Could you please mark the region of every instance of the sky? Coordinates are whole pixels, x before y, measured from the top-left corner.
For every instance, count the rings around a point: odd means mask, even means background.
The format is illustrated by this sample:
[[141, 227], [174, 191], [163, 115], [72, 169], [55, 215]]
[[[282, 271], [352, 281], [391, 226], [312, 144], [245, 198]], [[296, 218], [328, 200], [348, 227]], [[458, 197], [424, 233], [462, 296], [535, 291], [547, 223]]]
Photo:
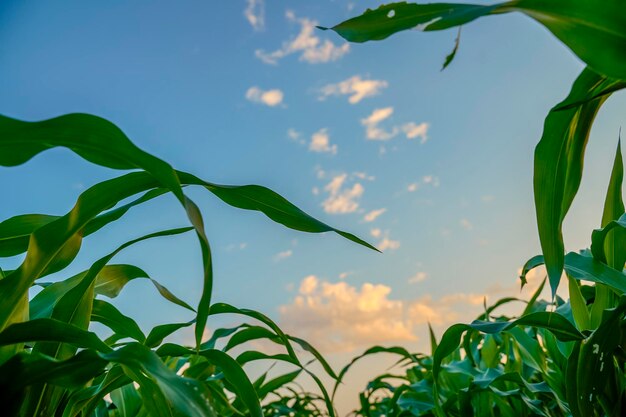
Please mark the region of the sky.
[[[439, 337], [449, 324], [471, 321], [481, 311], [485, 295], [488, 303], [505, 296], [520, 296], [518, 274], [526, 259], [540, 253], [532, 197], [532, 157], [547, 111], [565, 96], [583, 64], [541, 26], [520, 14], [484, 18], [463, 28], [457, 59], [443, 72], [440, 67], [455, 42], [456, 30], [428, 33], [407, 31], [380, 42], [348, 44], [332, 32], [315, 29], [316, 24], [330, 26], [378, 5], [375, 1], [292, 1], [234, 0], [226, 2], [111, 1], [103, 2], [3, 0], [0, 4], [0, 114], [26, 120], [40, 120], [72, 112], [94, 113], [117, 124], [139, 147], [208, 181], [225, 184], [258, 184], [270, 187], [319, 220], [368, 240], [384, 253], [376, 253], [330, 233], [315, 235], [286, 230], [258, 213], [237, 210], [196, 188], [188, 192], [202, 208], [214, 258], [215, 289], [213, 299], [265, 312], [289, 332], [312, 342], [338, 366], [373, 344], [402, 345], [414, 350], [428, 350], [427, 323], [431, 321]], [[0, 220], [22, 213], [63, 214], [69, 210], [82, 190], [119, 172], [90, 165], [66, 150], [55, 148], [16, 168], [0, 168], [3, 199]], [[603, 108], [592, 131], [581, 190], [564, 225], [567, 250], [588, 247], [591, 230], [598, 225], [626, 100], [617, 94]], [[201, 258], [193, 235], [146, 242], [124, 251], [114, 262], [137, 264], [187, 302], [196, 304], [201, 290]], [[82, 270], [127, 240], [161, 229], [186, 225], [184, 214], [171, 195], [130, 211], [123, 220], [87, 239], [75, 265], [54, 280]], [[146, 282], [133, 282], [114, 303], [146, 329], [158, 324], [191, 319], [189, 312], [167, 304]], [[373, 362], [356, 370], [340, 399], [344, 408], [354, 403], [354, 393], [383, 365]], [[0, 260], [0, 267], [11, 268], [22, 260], [18, 257]], [[209, 322], [209, 329], [237, 320], [227, 318]], [[538, 271], [524, 297], [543, 277]], [[176, 337], [191, 344], [191, 332]]]

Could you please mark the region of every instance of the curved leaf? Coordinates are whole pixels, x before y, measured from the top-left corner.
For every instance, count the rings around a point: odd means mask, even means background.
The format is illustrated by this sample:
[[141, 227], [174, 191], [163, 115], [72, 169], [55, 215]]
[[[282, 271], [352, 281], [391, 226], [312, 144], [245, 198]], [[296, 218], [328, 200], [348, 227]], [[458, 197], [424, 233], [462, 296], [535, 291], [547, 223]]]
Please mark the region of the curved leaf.
[[481, 5], [450, 3], [416, 4], [401, 2], [383, 5], [373, 11], [369, 9], [360, 16], [345, 21], [331, 28], [346, 40], [353, 42], [363, 42], [371, 40], [381, 40], [397, 32], [409, 29], [417, 29], [427, 31], [441, 30], [463, 25], [483, 16], [506, 13], [516, 11], [521, 12], [542, 24], [589, 66], [598, 72], [614, 78], [626, 79], [626, 16], [623, 11], [623, 3], [619, 0], [515, 0], [507, 2], [490, 5]]

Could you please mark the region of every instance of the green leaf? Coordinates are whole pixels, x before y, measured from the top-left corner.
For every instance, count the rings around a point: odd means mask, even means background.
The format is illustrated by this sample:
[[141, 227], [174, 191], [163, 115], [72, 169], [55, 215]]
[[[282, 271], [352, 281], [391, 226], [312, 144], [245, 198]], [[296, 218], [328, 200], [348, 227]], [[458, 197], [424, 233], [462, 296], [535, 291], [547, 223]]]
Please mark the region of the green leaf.
[[199, 390], [200, 384], [196, 381], [178, 376], [163, 363], [157, 354], [141, 344], [131, 343], [116, 351], [100, 355], [105, 359], [122, 365], [125, 373], [141, 386], [140, 394], [144, 405], [152, 416], [172, 416], [183, 415], [191, 417], [204, 417], [214, 415], [205, 398], [201, 395]]
[[221, 351], [213, 349], [202, 350], [198, 352], [195, 352], [178, 345], [170, 344], [165, 344], [157, 351], [160, 356], [182, 356], [199, 354], [220, 368], [226, 378], [236, 390], [238, 396], [246, 406], [253, 417], [264, 417], [259, 400], [252, 384], [239, 364], [229, 356]]
[[9, 257], [17, 255], [24, 252], [28, 245], [30, 234], [35, 230], [55, 220], [60, 216], [55, 216], [40, 214], [27, 214], [25, 215], [19, 215], [0, 222], [0, 257]]
[[373, 346], [361, 354], [353, 358], [347, 365], [343, 367], [338, 376], [335, 383], [331, 398], [335, 398], [336, 393], [346, 374], [354, 364], [361, 359], [371, 355], [382, 353], [388, 353], [398, 355], [409, 360], [414, 363], [417, 363], [417, 358], [404, 348], [397, 346], [391, 347]]
[[545, 329], [551, 331], [560, 341], [572, 341], [584, 339], [584, 336], [573, 326], [569, 320], [558, 313], [542, 312], [536, 312], [525, 315], [513, 321], [505, 322], [475, 321], [470, 324], [456, 324], [447, 329], [441, 339], [433, 357], [433, 375], [436, 380], [441, 368], [441, 363], [443, 359], [458, 349], [461, 339], [462, 334], [468, 331], [479, 331], [484, 333], [493, 334], [513, 329], [515, 327], [521, 325]]
[[595, 330], [586, 342], [581, 345], [577, 368], [576, 378], [578, 406], [582, 415], [589, 416], [594, 415], [594, 408], [596, 408], [599, 396], [602, 396], [609, 379], [613, 377], [614, 369], [613, 353], [621, 341], [621, 328], [620, 324], [626, 310], [626, 297], [622, 297], [618, 306], [614, 309], [606, 310], [602, 320], [602, 324]]
[[68, 343], [80, 348], [93, 349], [102, 352], [108, 352], [112, 350], [93, 333], [54, 319], [48, 319], [42, 318], [20, 323], [16, 323], [9, 326], [0, 333], [0, 346], [10, 345], [20, 343], [46, 341], [55, 342]]
[[98, 322], [108, 327], [120, 336], [132, 338], [142, 343], [146, 340], [145, 336], [135, 321], [129, 317], [122, 314], [116, 307], [105, 301], [95, 299], [93, 302], [93, 308], [91, 314], [91, 321]]
[[223, 201], [234, 207], [246, 210], [253, 210], [261, 212], [274, 221], [294, 230], [312, 233], [334, 232], [354, 242], [379, 252], [375, 247], [352, 234], [336, 229], [312, 217], [272, 190], [258, 185], [247, 185], [239, 186], [221, 185], [204, 181], [190, 174], [178, 171], [178, 175], [183, 183], [203, 186]]
[[452, 62], [458, 50], [460, 42], [461, 31], [461, 27], [460, 26], [455, 40], [455, 41], [453, 49], [449, 55], [447, 55], [442, 66], [442, 71]]
[[157, 326], [152, 329], [149, 334], [145, 341], [145, 345], [149, 347], [155, 347], [161, 344], [166, 337], [183, 328], [188, 327], [195, 323], [195, 320], [192, 321], [181, 323], [166, 324]]
[[[173, 303], [189, 310], [195, 312], [195, 309], [172, 293], [164, 286], [157, 281], [151, 278], [145, 271], [138, 267], [131, 265], [121, 264], [115, 265], [106, 265], [98, 274], [96, 278], [94, 290], [96, 294], [103, 295], [112, 298], [116, 298], [127, 283], [135, 279], [149, 279], [158, 291], [164, 298]], [[193, 230], [192, 228], [182, 228], [183, 232]]]
[[[623, 174], [623, 163], [621, 151], [621, 144], [618, 140], [617, 148], [605, 201], [601, 223], [602, 229], [593, 230], [592, 236], [591, 252], [596, 259], [619, 271], [623, 270], [626, 259], [626, 218], [622, 194]], [[599, 283], [595, 289], [596, 293], [595, 300], [592, 306], [591, 315], [591, 324], [596, 329], [600, 324], [604, 310], [613, 307], [616, 303], [616, 297], [610, 289]]]
[[572, 313], [578, 329], [583, 330], [591, 329], [591, 324], [589, 311], [587, 307], [586, 302], [580, 290], [579, 283], [573, 278], [568, 276], [568, 284], [571, 308], [572, 308]]
[[599, 75], [587, 68], [578, 77], [565, 101], [584, 101], [581, 105], [565, 110], [552, 109], [545, 120], [543, 135], [535, 150], [534, 189], [537, 218], [540, 240], [553, 297], [556, 293], [563, 269], [564, 261], [564, 248], [562, 230], [562, 224], [581, 182], [585, 148], [587, 143], [592, 123], [599, 108], [609, 95], [586, 101], [589, 96], [602, 87], [611, 84], [611, 80]]
[[363, 14], [330, 28], [347, 40], [353, 42], [363, 42], [371, 40], [380, 40], [400, 31], [411, 29], [418, 29], [426, 31], [440, 30], [463, 25], [483, 16], [519, 11], [525, 14], [543, 25], [588, 65], [596, 71], [614, 78], [626, 79], [626, 18], [621, 0], [553, 0], [548, 2], [540, 0], [514, 0], [509, 2], [483, 6], [468, 4], [440, 3], [427, 4], [393, 3], [381, 6], [373, 11], [369, 9]]
[[571, 251], [565, 258], [565, 269], [573, 278], [604, 284], [611, 288], [619, 294], [626, 294], [626, 275], [621, 272], [609, 267], [602, 263], [590, 257], [580, 255]]

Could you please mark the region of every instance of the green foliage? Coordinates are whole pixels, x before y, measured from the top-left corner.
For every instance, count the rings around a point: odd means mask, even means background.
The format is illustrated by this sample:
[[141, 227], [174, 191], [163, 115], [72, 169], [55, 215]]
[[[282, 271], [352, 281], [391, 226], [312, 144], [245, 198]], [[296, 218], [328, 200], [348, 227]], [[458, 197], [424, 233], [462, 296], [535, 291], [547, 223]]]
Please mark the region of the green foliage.
[[[545, 279], [517, 318], [494, 313], [517, 298], [500, 299], [470, 324], [453, 324], [438, 340], [430, 327], [431, 355], [412, 353], [401, 347], [374, 346], [355, 358], [337, 374], [309, 342], [284, 333], [272, 320], [258, 312], [211, 301], [213, 278], [211, 252], [200, 209], [184, 192], [184, 186], [200, 186], [233, 207], [261, 212], [272, 220], [294, 230], [317, 233], [331, 231], [371, 249], [376, 249], [357, 237], [316, 220], [273, 191], [256, 185], [228, 186], [208, 182], [175, 168], [136, 147], [115, 124], [88, 114], [72, 114], [38, 122], [24, 122], [0, 115], [0, 167], [21, 165], [43, 151], [60, 146], [97, 165], [132, 172], [94, 185], [79, 196], [73, 209], [64, 215], [24, 214], [0, 222], [0, 259], [20, 255], [24, 262], [14, 271], [0, 270], [0, 398], [4, 415], [72, 417], [215, 416], [335, 416], [333, 400], [346, 374], [360, 359], [381, 353], [397, 355], [403, 374], [385, 373], [374, 378], [359, 395], [360, 405], [354, 416], [617, 416], [626, 413], [626, 274], [626, 217], [622, 195], [624, 162], [618, 145], [599, 229], [592, 232], [590, 250], [565, 253], [562, 225], [581, 183], [585, 150], [596, 114], [611, 94], [626, 87], [626, 18], [621, 0], [517, 0], [492, 5], [395, 3], [382, 6], [330, 28], [352, 43], [383, 39], [399, 31], [414, 28], [429, 31], [459, 27], [487, 15], [521, 12], [543, 25], [587, 65], [572, 86], [570, 94], [547, 114], [541, 139], [535, 149], [534, 194], [542, 253], [527, 261], [520, 278], [524, 286], [528, 271], [545, 264], [552, 293], [551, 301], [539, 300]], [[148, 239], [179, 235], [194, 231], [202, 253], [203, 289], [195, 309], [136, 266], [110, 263], [125, 248]], [[184, 209], [190, 226], [151, 233], [122, 244], [113, 252], [95, 261], [89, 269], [51, 284], [42, 279], [55, 272], [64, 273], [79, 253], [83, 240], [124, 216], [129, 211], [171, 192]], [[145, 333], [138, 324], [102, 297], [115, 298], [134, 279], [149, 280], [165, 300], [195, 313], [190, 322], [162, 324]], [[270, 376], [268, 371], [252, 382], [242, 366], [265, 359], [289, 365], [288, 373]], [[216, 330], [206, 340], [202, 338], [210, 315], [235, 314], [256, 322]], [[334, 385], [331, 393], [301, 359], [294, 346], [319, 363]], [[191, 325], [195, 326], [195, 347], [162, 342], [169, 336]], [[247, 348], [256, 339], [279, 345], [282, 353], [270, 354]], [[320, 394], [306, 393], [294, 381], [306, 373], [318, 386]], [[565, 301], [555, 294], [564, 272], [568, 280], [569, 300]], [[89, 329], [94, 322], [105, 326], [112, 333], [104, 340]], [[444, 69], [456, 57], [460, 41], [460, 28], [452, 53], [445, 58]], [[29, 292], [35, 285], [44, 288], [29, 300]]]
[[[359, 42], [384, 39], [397, 32], [409, 29], [429, 31], [459, 27], [484, 16], [520, 12], [542, 24], [587, 65], [573, 84], [569, 95], [552, 109], [546, 117], [542, 136], [535, 150], [534, 171], [534, 196], [542, 254], [527, 261], [520, 278], [524, 286], [527, 272], [545, 263], [552, 292], [552, 302], [539, 301], [542, 283], [519, 317], [492, 316], [493, 311], [510, 299], [500, 300], [471, 324], [456, 324], [449, 328], [438, 343], [431, 330], [432, 356], [410, 355], [420, 360], [408, 367], [404, 376], [382, 375], [374, 379], [360, 396], [362, 407], [354, 412], [359, 416], [575, 416], [622, 416], [626, 410], [625, 340], [623, 336], [626, 307], [626, 220], [622, 196], [623, 168], [621, 149], [618, 145], [599, 229], [592, 232], [590, 250], [566, 253], [562, 230], [563, 222], [581, 183], [585, 150], [596, 114], [611, 94], [626, 87], [626, 15], [621, 1], [579, 0], [514, 0], [491, 5], [437, 3], [429, 4], [392, 3], [364, 13], [330, 28], [348, 41]], [[568, 281], [569, 301], [564, 301], [555, 294], [564, 271]], [[457, 55], [459, 40], [458, 35], [453, 52], [445, 60], [444, 69]]]
[[[324, 404], [328, 415], [335, 416], [330, 398], [321, 380], [302, 363], [293, 346], [297, 345], [320, 363], [332, 380], [337, 378], [331, 367], [313, 346], [301, 339], [287, 335], [273, 322], [261, 313], [224, 304], [211, 304], [213, 279], [210, 248], [204, 230], [201, 211], [183, 191], [183, 186], [201, 186], [232, 207], [261, 212], [274, 221], [295, 230], [317, 233], [331, 231], [371, 249], [371, 245], [353, 235], [331, 227], [313, 218], [273, 191], [256, 185], [228, 186], [207, 182], [187, 173], [174, 170], [169, 164], [139, 149], [112, 123], [92, 115], [72, 114], [39, 122], [25, 122], [2, 116], [0, 120], [0, 166], [16, 166], [50, 148], [63, 146], [90, 162], [114, 169], [137, 170], [92, 186], [80, 195], [71, 211], [63, 216], [36, 214], [19, 215], [0, 222], [0, 258], [21, 255], [24, 261], [16, 270], [3, 272], [0, 279], [0, 384], [4, 415], [73, 417], [78, 416], [261, 416], [279, 413], [290, 407], [296, 410], [319, 410], [319, 404]], [[173, 236], [192, 231], [196, 232], [203, 257], [203, 290], [196, 308], [179, 298], [137, 266], [111, 263], [113, 258], [128, 247], [149, 239]], [[63, 273], [80, 251], [82, 240], [123, 217], [129, 211], [171, 191], [185, 208], [190, 227], [157, 231], [122, 244], [114, 251], [95, 261], [87, 271], [52, 283], [41, 280], [54, 272]], [[116, 298], [129, 282], [136, 279], [149, 280], [165, 300], [195, 313], [195, 319], [189, 322], [164, 324], [151, 329], [146, 336], [138, 324], [101, 297]], [[285, 362], [296, 370], [253, 385], [243, 368], [246, 363], [266, 359]], [[262, 323], [218, 330], [206, 341], [201, 339], [209, 316], [226, 313], [236, 314]], [[248, 350], [234, 357], [228, 352], [260, 338], [281, 346], [287, 353], [274, 355]], [[321, 397], [298, 393], [288, 386], [301, 373], [308, 373], [320, 387]], [[195, 324], [196, 348], [190, 348], [162, 342], [167, 336]], [[88, 329], [97, 322], [110, 330], [111, 336], [104, 340]], [[277, 392], [279, 399], [263, 407], [260, 401]], [[28, 293], [34, 285], [43, 289], [29, 301]], [[228, 337], [222, 349], [216, 349], [216, 342]]]

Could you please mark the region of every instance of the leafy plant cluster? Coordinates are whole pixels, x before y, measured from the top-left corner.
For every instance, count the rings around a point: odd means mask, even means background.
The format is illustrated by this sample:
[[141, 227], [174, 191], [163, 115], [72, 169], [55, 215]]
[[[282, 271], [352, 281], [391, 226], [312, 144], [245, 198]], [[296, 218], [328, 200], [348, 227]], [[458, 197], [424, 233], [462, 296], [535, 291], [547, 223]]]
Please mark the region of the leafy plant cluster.
[[[596, 113], [612, 93], [626, 87], [626, 13], [622, 0], [518, 0], [492, 5], [394, 3], [370, 10], [331, 29], [349, 41], [358, 42], [383, 39], [405, 29], [442, 30], [463, 25], [486, 15], [522, 12], [546, 27], [587, 65], [573, 84], [570, 94], [549, 112], [535, 153], [534, 192], [542, 254], [528, 261], [521, 277], [524, 284], [527, 271], [545, 263], [553, 301], [539, 300], [541, 285], [518, 318], [495, 314], [501, 306], [517, 300], [511, 298], [500, 300], [471, 324], [455, 324], [437, 341], [431, 329], [432, 354], [413, 354], [400, 347], [373, 347], [336, 373], [314, 347], [302, 339], [286, 334], [263, 313], [211, 301], [213, 281], [211, 253], [200, 210], [185, 192], [185, 187], [201, 187], [232, 207], [263, 212], [269, 219], [295, 230], [317, 233], [331, 231], [372, 249], [365, 241], [314, 219], [276, 193], [261, 186], [226, 186], [208, 182], [174, 167], [136, 147], [114, 124], [92, 115], [72, 114], [33, 123], [0, 116], [0, 167], [18, 166], [50, 148], [64, 147], [91, 163], [130, 173], [96, 184], [82, 193], [71, 210], [64, 215], [24, 214], [0, 222], [0, 258], [22, 256], [23, 262], [14, 270], [0, 270], [0, 401], [3, 415], [72, 417], [77, 416], [336, 416], [332, 401], [346, 373], [361, 358], [383, 352], [397, 355], [406, 372], [399, 375], [387, 373], [374, 378], [360, 395], [359, 416], [617, 416], [625, 413], [626, 361], [624, 334], [626, 307], [626, 218], [622, 196], [623, 166], [619, 145], [599, 229], [592, 232], [590, 249], [565, 254], [562, 224], [580, 185], [586, 144]], [[113, 263], [113, 258], [128, 247], [149, 239], [185, 234], [195, 233], [202, 253], [203, 291], [194, 308], [179, 298], [137, 266]], [[82, 240], [121, 219], [126, 213], [165, 194], [173, 194], [185, 210], [189, 226], [157, 231], [122, 244], [114, 251], [95, 261], [87, 271], [49, 283], [46, 276], [64, 272], [80, 252]], [[160, 324], [145, 334], [132, 318], [125, 315], [107, 300], [117, 297], [129, 281], [138, 279], [151, 283], [165, 300], [195, 313], [192, 322]], [[294, 370], [271, 378], [267, 372], [252, 382], [244, 370], [243, 365], [263, 359], [286, 363]], [[210, 315], [238, 314], [251, 322], [234, 327], [216, 329], [208, 339], [202, 337]], [[194, 326], [195, 347], [163, 342], [169, 335]], [[303, 354], [316, 361], [335, 384], [331, 393], [303, 359]], [[300, 390], [295, 380], [305, 373], [318, 384], [320, 395]], [[279, 345], [283, 353], [270, 354], [248, 347], [256, 339]], [[569, 301], [555, 295], [564, 272], [568, 283]], [[90, 331], [93, 322], [110, 329], [107, 338]], [[445, 59], [444, 68], [452, 61], [460, 43], [458, 36], [453, 52]], [[34, 297], [29, 295], [35, 286], [41, 289]]]

